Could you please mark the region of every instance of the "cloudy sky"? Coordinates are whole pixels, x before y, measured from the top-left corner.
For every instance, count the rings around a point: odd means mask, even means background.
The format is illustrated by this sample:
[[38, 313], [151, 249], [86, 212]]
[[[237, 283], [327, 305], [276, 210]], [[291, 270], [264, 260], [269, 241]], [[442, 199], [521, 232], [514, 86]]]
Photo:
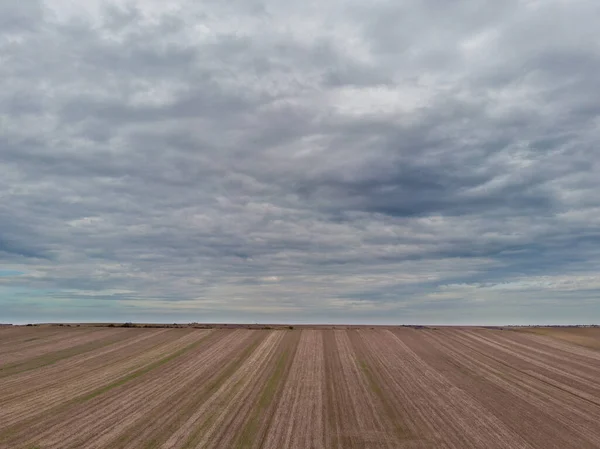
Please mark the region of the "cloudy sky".
[[11, 0], [0, 2], [0, 322], [61, 321], [175, 321], [409, 323], [600, 323], [600, 42], [597, 31], [600, 3], [593, 0], [460, 0], [333, 0], [131, 1]]

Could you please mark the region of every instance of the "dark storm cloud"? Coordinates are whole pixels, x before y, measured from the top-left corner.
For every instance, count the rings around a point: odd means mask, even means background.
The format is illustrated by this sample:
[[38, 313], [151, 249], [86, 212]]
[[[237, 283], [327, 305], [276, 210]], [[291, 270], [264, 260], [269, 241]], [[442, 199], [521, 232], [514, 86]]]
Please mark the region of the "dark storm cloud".
[[[251, 3], [177, 3], [168, 8], [160, 2], [27, 3], [0, 7], [0, 170], [0, 259], [9, 271], [23, 274], [0, 277], [0, 302], [19, 319], [43, 317], [103, 318], [269, 320], [457, 322], [464, 316], [481, 321], [577, 319], [590, 321], [589, 300], [600, 287], [595, 268], [600, 260], [599, 156], [598, 71], [600, 60], [592, 17], [599, 12], [595, 2], [465, 2], [442, 2], [330, 2], [323, 4]], [[567, 300], [574, 313], [560, 316]]]

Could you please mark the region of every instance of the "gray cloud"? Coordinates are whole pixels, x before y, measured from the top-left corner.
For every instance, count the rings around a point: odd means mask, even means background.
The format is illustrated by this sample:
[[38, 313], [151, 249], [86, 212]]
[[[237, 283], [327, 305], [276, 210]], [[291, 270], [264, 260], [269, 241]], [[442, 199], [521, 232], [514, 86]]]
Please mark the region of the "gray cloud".
[[27, 3], [0, 7], [0, 256], [0, 304], [8, 320], [94, 319], [364, 322], [588, 322], [598, 315], [594, 299], [599, 287], [594, 270], [600, 259], [599, 157], [598, 78], [600, 55], [593, 18], [600, 12], [595, 2], [474, 2], [466, 0], [451, 5], [440, 1], [359, 3], [332, 1], [322, 5], [270, 2], [207, 3], [177, 2], [172, 5], [150, 2]]

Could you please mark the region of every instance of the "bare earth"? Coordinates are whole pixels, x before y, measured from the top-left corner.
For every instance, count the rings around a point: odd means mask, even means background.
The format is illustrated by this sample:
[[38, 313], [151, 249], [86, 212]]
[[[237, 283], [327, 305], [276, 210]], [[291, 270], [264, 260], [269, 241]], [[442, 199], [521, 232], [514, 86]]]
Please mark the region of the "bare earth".
[[221, 448], [311, 449], [418, 448], [504, 448], [585, 449], [600, 448], [600, 328], [367, 327], [251, 326], [182, 326], [178, 328], [69, 326], [0, 326], [0, 448], [12, 449], [129, 448], [164, 449]]

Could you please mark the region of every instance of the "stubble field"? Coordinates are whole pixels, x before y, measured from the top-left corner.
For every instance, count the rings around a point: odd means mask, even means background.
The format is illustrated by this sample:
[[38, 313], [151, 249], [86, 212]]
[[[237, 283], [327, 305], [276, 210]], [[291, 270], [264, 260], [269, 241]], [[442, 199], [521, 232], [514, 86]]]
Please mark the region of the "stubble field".
[[198, 448], [338, 449], [345, 448], [579, 448], [600, 448], [600, 333], [599, 329], [564, 330], [542, 329], [427, 328], [287, 329], [157, 329], [41, 326], [0, 328], [0, 448], [48, 449], [89, 448], [140, 448], [153, 449]]

